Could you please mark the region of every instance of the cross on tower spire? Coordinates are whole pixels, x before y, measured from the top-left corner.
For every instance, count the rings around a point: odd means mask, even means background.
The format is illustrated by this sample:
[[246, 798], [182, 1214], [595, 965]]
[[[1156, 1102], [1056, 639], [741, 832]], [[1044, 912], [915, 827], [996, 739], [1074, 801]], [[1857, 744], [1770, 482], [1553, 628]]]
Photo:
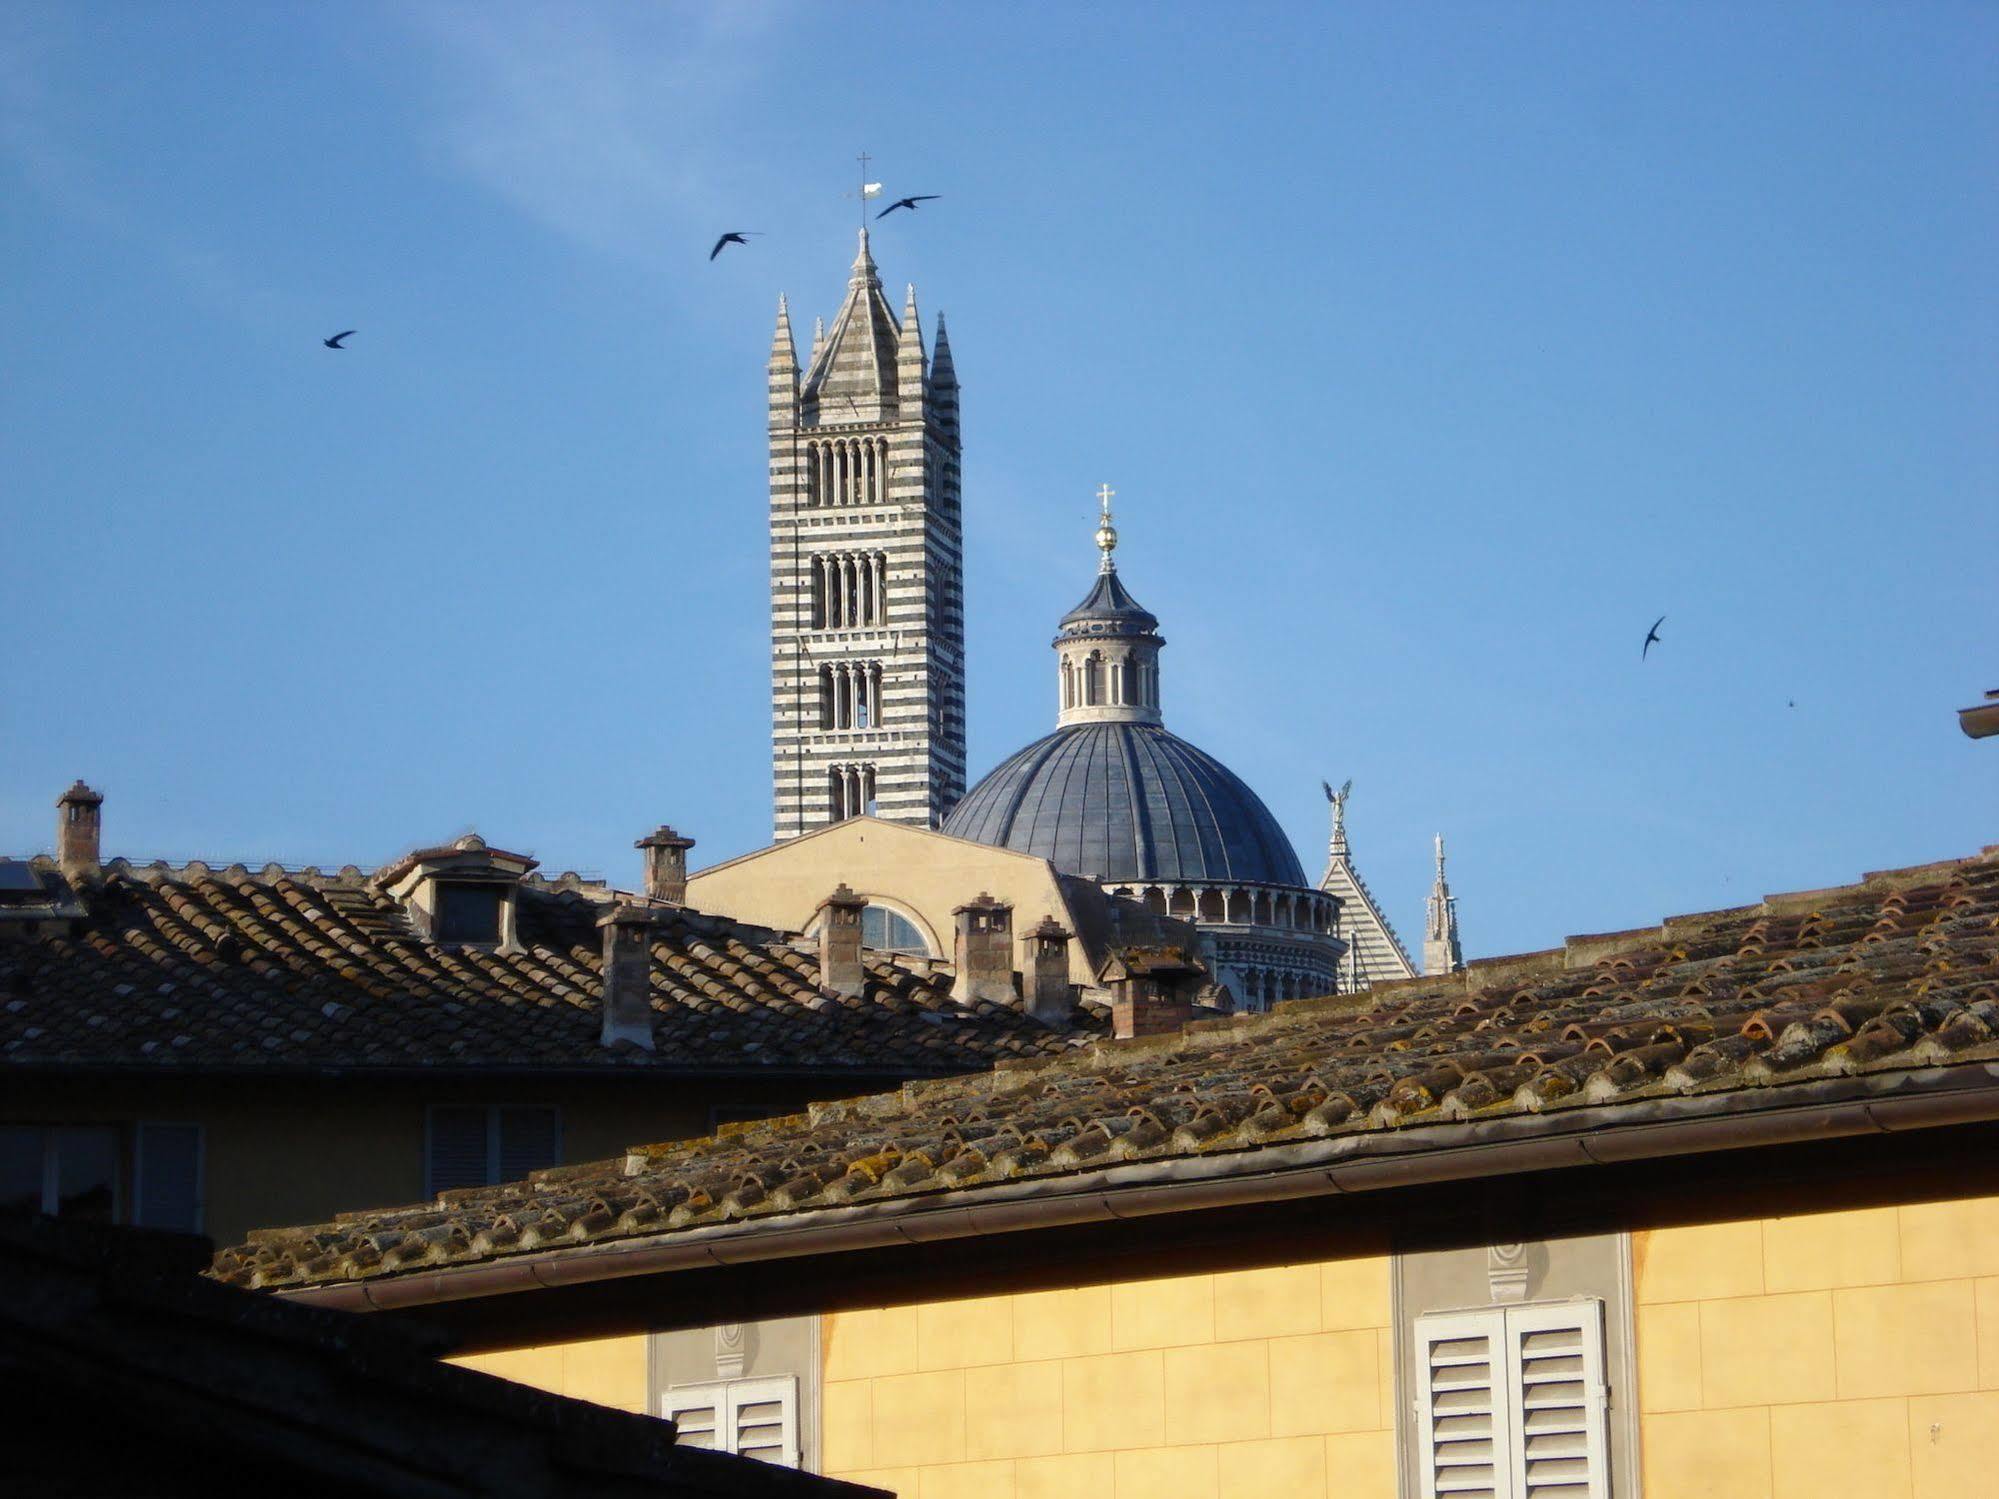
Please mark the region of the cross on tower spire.
[[857, 196], [859, 220], [861, 227], [865, 230], [867, 222], [867, 206], [869, 198], [867, 174], [868, 165], [872, 158], [864, 149], [857, 157], [860, 170]]
[[1112, 523], [1111, 500], [1117, 492], [1106, 483], [1101, 485], [1097, 495], [1101, 507], [1100, 523], [1095, 535], [1096, 543], [1102, 553], [1100, 564], [1100, 573], [1109, 573], [1115, 571], [1113, 555], [1118, 540], [1117, 533]]

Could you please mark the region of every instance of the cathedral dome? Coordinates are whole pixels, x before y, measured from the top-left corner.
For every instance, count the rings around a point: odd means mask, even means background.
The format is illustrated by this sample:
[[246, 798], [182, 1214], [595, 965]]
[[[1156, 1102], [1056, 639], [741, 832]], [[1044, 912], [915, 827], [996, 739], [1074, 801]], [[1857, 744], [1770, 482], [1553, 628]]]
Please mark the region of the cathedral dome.
[[1020, 750], [987, 775], [956, 807], [943, 825], [948, 834], [1048, 858], [1058, 869], [1108, 882], [1259, 882], [1302, 887], [1306, 882], [1294, 850], [1267, 808], [1249, 787], [1217, 760], [1155, 723], [1112, 721], [1070, 725]]

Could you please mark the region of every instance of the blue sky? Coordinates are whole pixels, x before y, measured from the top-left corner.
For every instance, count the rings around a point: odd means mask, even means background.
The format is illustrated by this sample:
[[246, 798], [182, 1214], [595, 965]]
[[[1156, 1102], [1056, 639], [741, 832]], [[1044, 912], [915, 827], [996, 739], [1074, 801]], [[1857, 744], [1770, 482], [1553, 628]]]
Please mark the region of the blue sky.
[[[1124, 578], [1163, 621], [1167, 721], [1258, 789], [1316, 872], [1323, 860], [1322, 778], [1356, 780], [1351, 822], [1363, 870], [1407, 939], [1419, 939], [1432, 831], [1449, 835], [1468, 952], [1512, 952], [1999, 842], [1999, 749], [1962, 738], [1952, 712], [1999, 683], [1995, 399], [1999, 10], [1980, 5], [135, 5], [14, 3], [0, 11], [0, 584], [12, 640], [0, 657], [0, 850], [46, 848], [56, 793], [78, 774], [107, 790], [107, 847], [130, 856], [372, 863], [469, 828], [562, 867], [636, 878], [632, 839], [663, 819], [698, 837], [697, 863], [756, 847], [768, 834], [763, 363], [780, 290], [804, 322], [835, 310], [852, 248], [854, 154], [894, 191], [944, 195], [878, 234], [885, 281], [948, 313], [963, 394], [973, 773], [1052, 725], [1052, 622], [1088, 588], [1095, 486], [1117, 487]], [[721, 228], [765, 229], [749, 250], [703, 258]], [[1664, 612], [1664, 646], [1639, 663], [1644, 628]]]

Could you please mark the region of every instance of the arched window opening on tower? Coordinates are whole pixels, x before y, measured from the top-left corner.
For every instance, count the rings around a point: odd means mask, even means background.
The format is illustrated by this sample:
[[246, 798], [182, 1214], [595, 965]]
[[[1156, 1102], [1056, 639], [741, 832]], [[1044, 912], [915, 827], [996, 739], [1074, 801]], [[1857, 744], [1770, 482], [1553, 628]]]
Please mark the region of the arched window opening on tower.
[[1095, 706], [1102, 702], [1102, 684], [1103, 666], [1101, 654], [1093, 650], [1086, 659], [1084, 669], [1084, 705]]
[[1075, 694], [1074, 671], [1070, 660], [1065, 656], [1060, 663], [1060, 679], [1061, 707], [1065, 710], [1075, 707]]

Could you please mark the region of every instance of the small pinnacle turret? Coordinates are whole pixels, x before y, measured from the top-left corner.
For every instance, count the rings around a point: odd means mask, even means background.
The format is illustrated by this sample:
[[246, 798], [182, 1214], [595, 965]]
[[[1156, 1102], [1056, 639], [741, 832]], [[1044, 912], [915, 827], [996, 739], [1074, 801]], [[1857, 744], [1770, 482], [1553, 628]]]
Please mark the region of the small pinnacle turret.
[[1428, 900], [1424, 953], [1424, 976], [1438, 976], [1460, 970], [1464, 967], [1454, 899], [1450, 891], [1446, 875], [1444, 839], [1439, 833], [1435, 839], [1436, 874], [1432, 892]]

